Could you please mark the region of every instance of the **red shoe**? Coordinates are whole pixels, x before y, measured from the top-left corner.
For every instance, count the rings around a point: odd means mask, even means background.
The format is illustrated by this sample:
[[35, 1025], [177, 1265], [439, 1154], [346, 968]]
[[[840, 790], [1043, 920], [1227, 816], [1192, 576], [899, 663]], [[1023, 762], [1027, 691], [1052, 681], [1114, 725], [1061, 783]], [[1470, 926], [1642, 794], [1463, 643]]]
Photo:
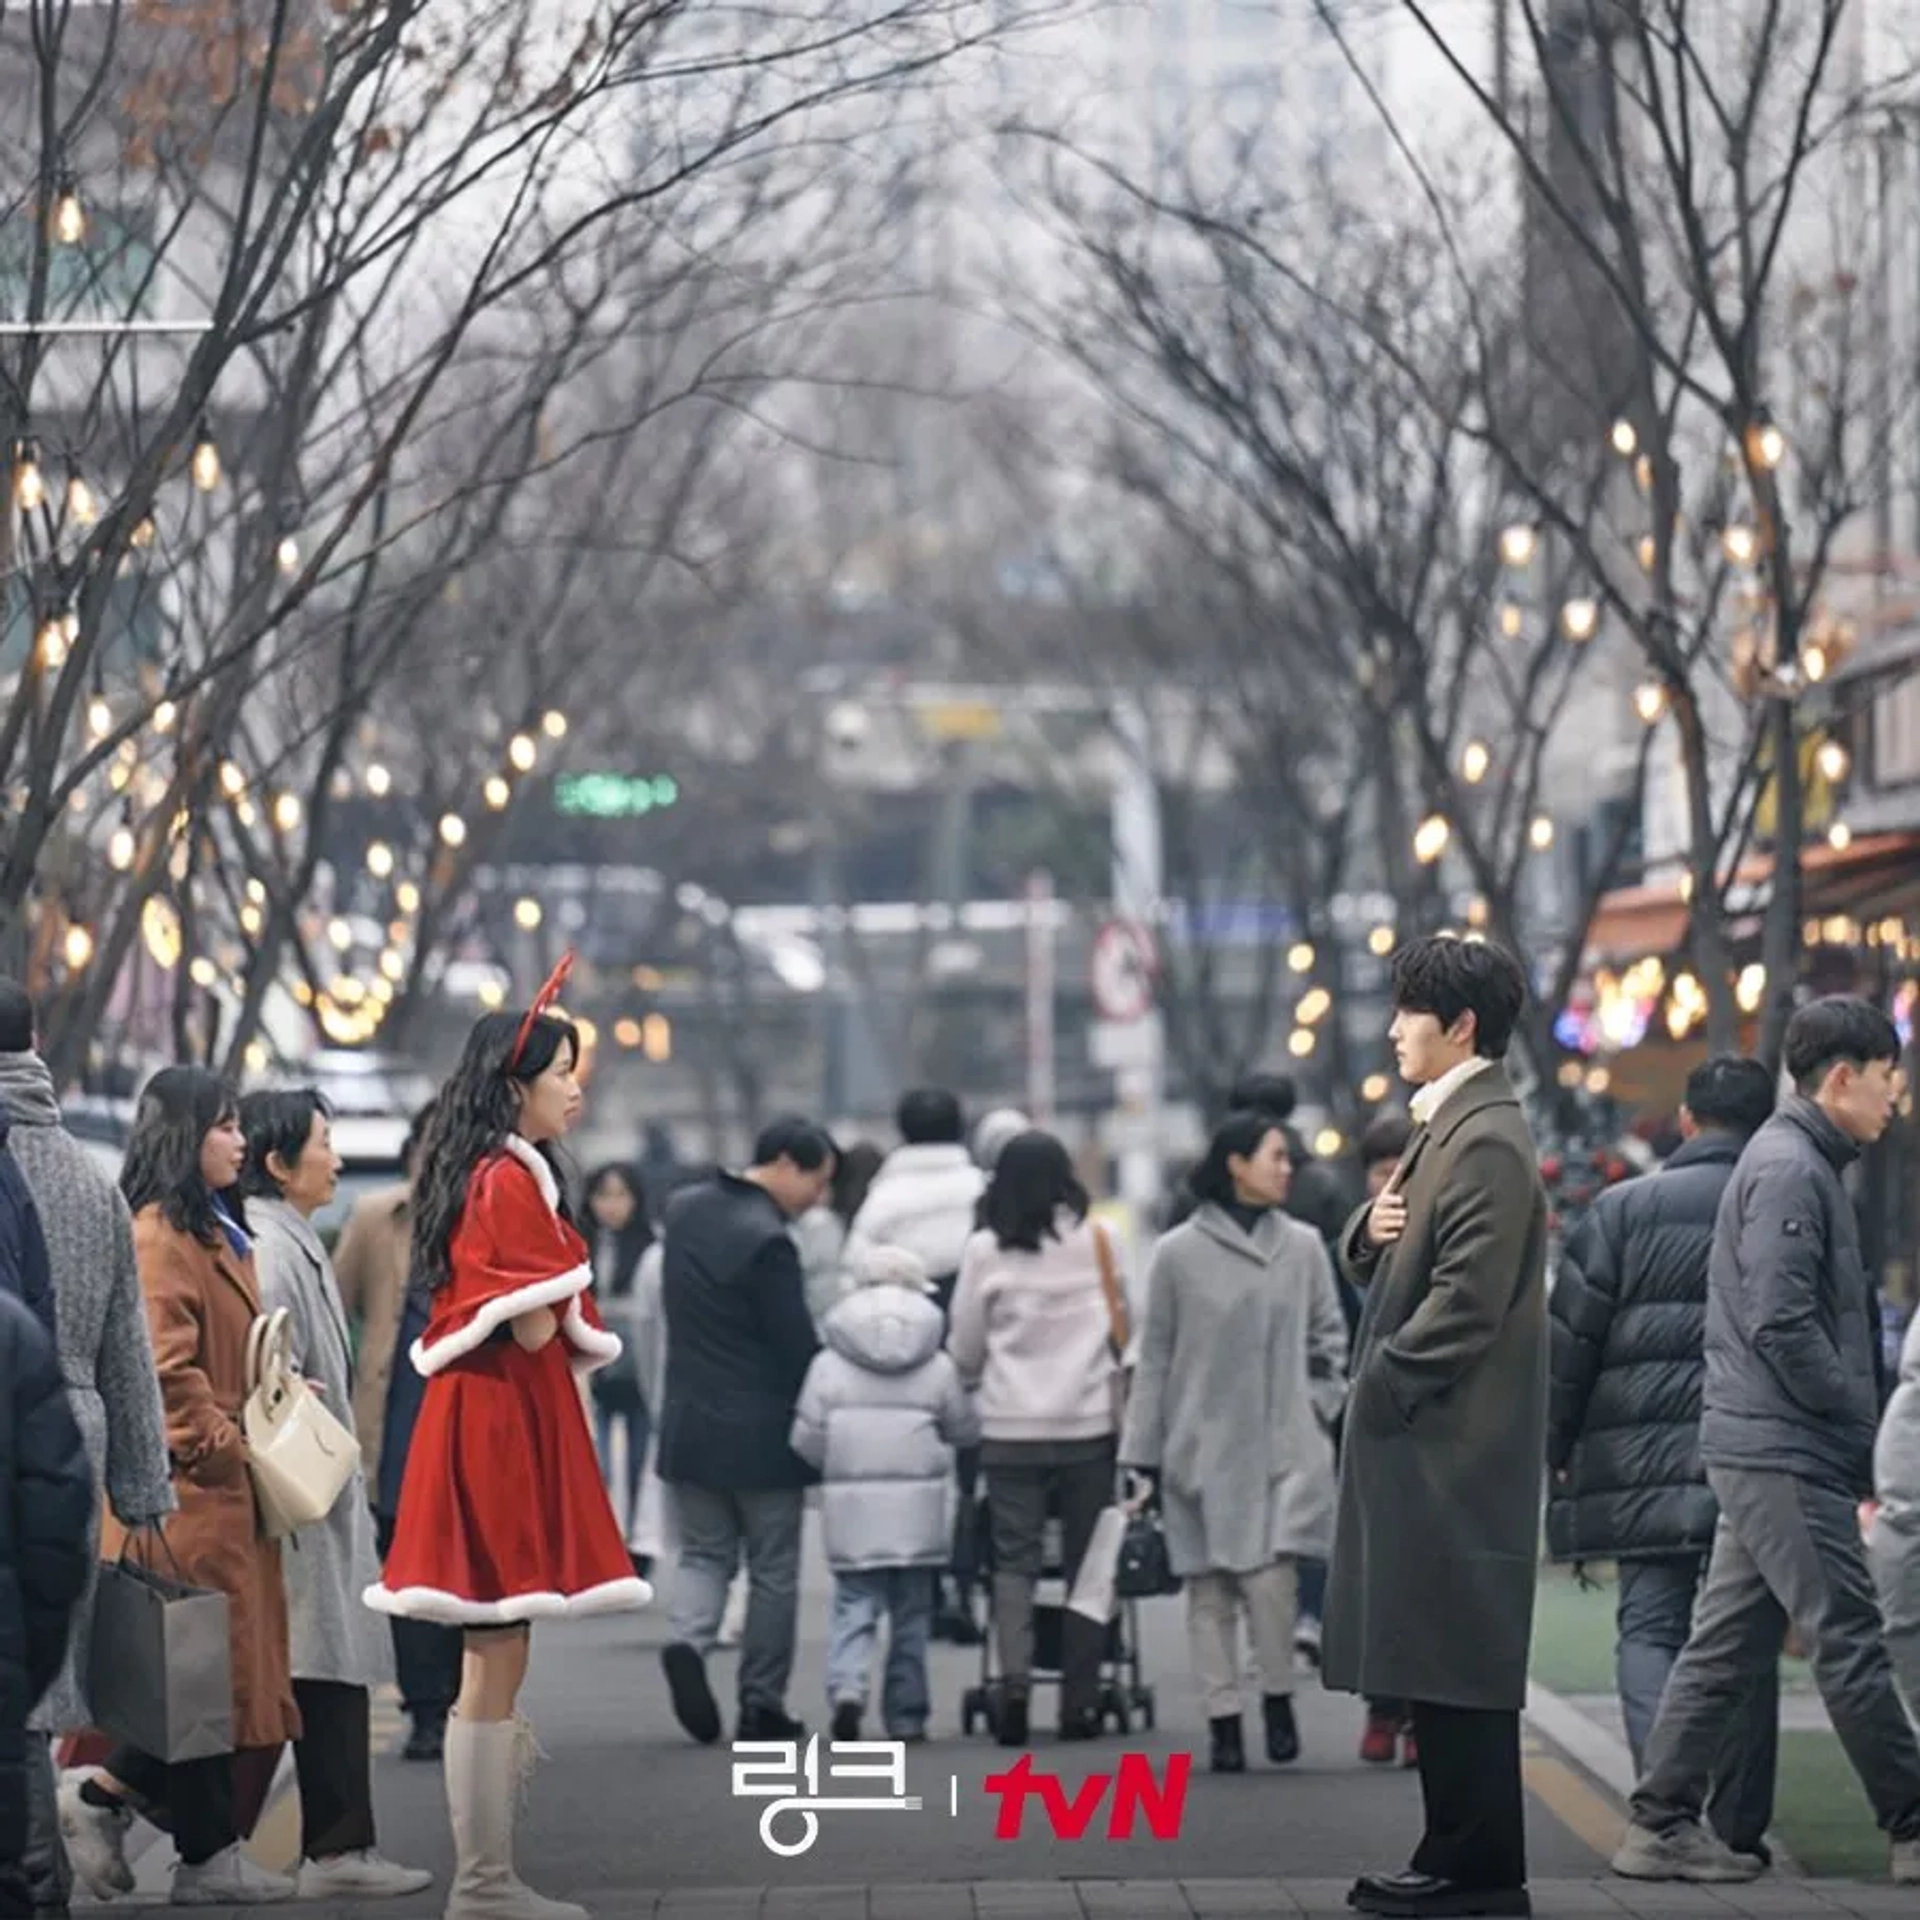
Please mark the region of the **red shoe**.
[[1402, 1729], [1400, 1737], [1400, 1765], [1406, 1769], [1415, 1769], [1418, 1764], [1418, 1753], [1416, 1736], [1413, 1728], [1409, 1725]]
[[1365, 1763], [1375, 1765], [1393, 1765], [1396, 1759], [1398, 1727], [1395, 1721], [1385, 1716], [1371, 1715], [1367, 1718], [1359, 1750], [1359, 1757]]

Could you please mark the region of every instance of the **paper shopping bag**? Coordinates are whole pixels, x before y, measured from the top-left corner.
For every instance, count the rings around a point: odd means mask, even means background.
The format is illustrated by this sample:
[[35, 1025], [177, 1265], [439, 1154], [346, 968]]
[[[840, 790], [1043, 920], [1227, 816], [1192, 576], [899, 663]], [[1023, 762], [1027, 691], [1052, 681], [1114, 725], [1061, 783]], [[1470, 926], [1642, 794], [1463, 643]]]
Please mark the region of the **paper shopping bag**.
[[1067, 1609], [1104, 1626], [1113, 1619], [1117, 1604], [1117, 1570], [1126, 1532], [1126, 1513], [1120, 1506], [1110, 1504], [1100, 1513], [1074, 1581]]
[[172, 1580], [124, 1558], [101, 1565], [96, 1589], [89, 1680], [94, 1725], [134, 1748], [168, 1764], [232, 1753], [234, 1720], [228, 1596]]

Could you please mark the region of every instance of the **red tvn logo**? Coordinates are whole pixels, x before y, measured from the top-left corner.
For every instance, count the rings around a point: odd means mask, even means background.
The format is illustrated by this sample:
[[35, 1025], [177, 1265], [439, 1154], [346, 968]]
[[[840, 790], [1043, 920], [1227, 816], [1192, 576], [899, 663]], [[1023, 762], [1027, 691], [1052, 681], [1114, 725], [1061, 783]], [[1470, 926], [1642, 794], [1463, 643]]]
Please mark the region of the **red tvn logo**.
[[1128, 1840], [1134, 1836], [1136, 1815], [1143, 1815], [1154, 1839], [1163, 1841], [1179, 1838], [1193, 1756], [1184, 1753], [1168, 1756], [1163, 1776], [1156, 1776], [1152, 1762], [1145, 1754], [1127, 1753], [1120, 1758], [1117, 1774], [1091, 1772], [1070, 1797], [1058, 1774], [1037, 1772], [1031, 1755], [1023, 1755], [1010, 1770], [986, 1777], [983, 1790], [1000, 1798], [995, 1837], [1003, 1841], [1021, 1837], [1028, 1800], [1039, 1798], [1055, 1838], [1076, 1841], [1084, 1839], [1110, 1787], [1114, 1790], [1105, 1833], [1108, 1840]]

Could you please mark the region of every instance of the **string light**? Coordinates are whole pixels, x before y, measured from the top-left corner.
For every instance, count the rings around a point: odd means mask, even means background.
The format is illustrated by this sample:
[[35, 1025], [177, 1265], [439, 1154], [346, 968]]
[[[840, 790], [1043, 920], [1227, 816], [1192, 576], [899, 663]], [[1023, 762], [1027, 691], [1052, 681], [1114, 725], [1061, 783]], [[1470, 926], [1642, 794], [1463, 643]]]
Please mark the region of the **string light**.
[[89, 528], [96, 524], [99, 516], [98, 504], [91, 488], [79, 473], [69, 475], [66, 492], [66, 506], [68, 515], [78, 527]]
[[291, 793], [281, 793], [273, 802], [273, 819], [276, 826], [284, 833], [292, 833], [299, 827], [303, 812], [302, 803], [298, 797]]
[[549, 738], [558, 741], [566, 736], [568, 729], [568, 722], [566, 716], [557, 710], [550, 710], [542, 717], [542, 730]]
[[290, 577], [298, 573], [301, 562], [300, 548], [297, 540], [290, 534], [280, 540], [276, 549], [276, 563], [281, 574]]
[[1532, 820], [1529, 827], [1529, 843], [1534, 850], [1544, 852], [1553, 847], [1555, 836], [1554, 823], [1548, 815], [1540, 814]]
[[444, 843], [451, 848], [457, 848], [464, 844], [468, 831], [465, 821], [457, 814], [449, 812], [439, 821], [439, 834]]
[[1499, 549], [1502, 560], [1509, 568], [1520, 569], [1531, 564], [1537, 545], [1537, 531], [1530, 525], [1519, 523], [1504, 528], [1499, 538]]
[[406, 972], [406, 963], [402, 953], [391, 947], [382, 952], [378, 962], [379, 972], [389, 983], [398, 984], [404, 980]]
[[1806, 647], [1802, 655], [1802, 665], [1809, 683], [1817, 683], [1825, 678], [1830, 663], [1825, 645], [1815, 642]]
[[126, 872], [133, 866], [136, 855], [136, 841], [134, 832], [128, 825], [122, 824], [115, 829], [108, 842], [107, 857], [110, 867], [119, 872]]
[[1623, 418], [1615, 422], [1611, 430], [1610, 441], [1614, 451], [1624, 458], [1633, 456], [1637, 450], [1638, 444], [1637, 432], [1631, 422]]
[[1290, 1034], [1288, 1045], [1290, 1053], [1296, 1058], [1303, 1059], [1311, 1055], [1316, 1045], [1316, 1036], [1308, 1029], [1297, 1029]]
[[246, 778], [241, 769], [231, 760], [221, 763], [218, 776], [222, 791], [231, 800], [237, 800], [246, 790]]
[[31, 513], [43, 506], [45, 499], [44, 481], [39, 465], [37, 444], [30, 439], [17, 442], [15, 447], [13, 483], [16, 506], [23, 512]]
[[1451, 825], [1443, 815], [1433, 814], [1421, 821], [1414, 834], [1413, 849], [1417, 860], [1424, 865], [1430, 865], [1440, 859], [1451, 841]]
[[1310, 943], [1302, 941], [1296, 943], [1291, 947], [1287, 956], [1288, 965], [1293, 972], [1303, 974], [1311, 970], [1315, 962], [1315, 950]]
[[142, 517], [136, 524], [130, 536], [130, 543], [134, 549], [145, 550], [152, 547], [158, 533], [151, 513]]
[[154, 709], [151, 717], [153, 726], [156, 732], [164, 734], [171, 730], [177, 718], [177, 708], [172, 700], [162, 700]]
[[94, 956], [95, 948], [94, 936], [87, 927], [75, 923], [68, 928], [64, 938], [63, 951], [67, 966], [76, 971], [85, 968]]
[[363, 776], [367, 792], [375, 798], [385, 798], [391, 790], [392, 781], [390, 773], [384, 765], [376, 762], [368, 765]]
[[58, 671], [65, 663], [68, 649], [67, 634], [64, 621], [51, 616], [41, 624], [38, 636], [38, 651], [43, 668], [49, 671]]
[[204, 955], [195, 958], [189, 967], [189, 978], [193, 984], [203, 989], [211, 989], [216, 983], [218, 976], [218, 969], [210, 958]]
[[544, 917], [543, 910], [539, 902], [531, 898], [521, 898], [513, 909], [516, 925], [525, 931], [531, 932], [540, 926]]
[[1390, 1090], [1390, 1085], [1387, 1075], [1377, 1072], [1368, 1076], [1363, 1082], [1360, 1090], [1362, 1098], [1370, 1104], [1378, 1104], [1386, 1099]]
[[189, 465], [192, 482], [202, 493], [211, 493], [220, 485], [222, 474], [220, 455], [208, 424], [203, 417], [199, 426]]
[[1316, 1134], [1313, 1144], [1314, 1152], [1324, 1158], [1332, 1158], [1337, 1156], [1343, 1151], [1345, 1144], [1344, 1138], [1336, 1128], [1324, 1127]]
[[1649, 681], [1636, 686], [1632, 697], [1635, 711], [1642, 722], [1649, 726], [1657, 724], [1665, 715], [1668, 709], [1668, 696], [1664, 685]]
[[86, 239], [87, 219], [85, 209], [71, 175], [63, 173], [59, 179], [52, 205], [49, 230], [56, 243], [75, 248]]
[[519, 733], [509, 742], [508, 753], [509, 761], [516, 770], [524, 774], [532, 771], [537, 762], [538, 750], [536, 742], [527, 734]]
[[1722, 548], [1728, 560], [1735, 565], [1743, 566], [1751, 564], [1758, 551], [1758, 538], [1753, 528], [1739, 524], [1726, 527], [1722, 536]]
[[1330, 993], [1326, 988], [1317, 986], [1309, 991], [1301, 1000], [1295, 1012], [1296, 1022], [1303, 1027], [1317, 1024], [1330, 1010], [1332, 1002]]
[[1390, 954], [1395, 942], [1394, 928], [1382, 923], [1371, 930], [1368, 937], [1368, 948], [1375, 957], [1384, 958]]
[[1485, 778], [1491, 764], [1491, 753], [1482, 741], [1474, 740], [1468, 743], [1462, 752], [1462, 775], [1469, 784], [1477, 784]]
[[395, 891], [395, 903], [403, 914], [410, 915], [418, 912], [421, 904], [421, 893], [416, 883], [409, 880], [400, 882]]
[[510, 784], [502, 775], [494, 774], [487, 779], [483, 788], [483, 797], [489, 809], [496, 812], [504, 811], [511, 804], [512, 792]]
[[1845, 821], [1838, 821], [1833, 824], [1827, 835], [1828, 843], [1834, 850], [1844, 852], [1853, 844], [1853, 831]]
[[365, 862], [368, 872], [378, 879], [384, 879], [390, 876], [394, 869], [395, 861], [392, 849], [385, 842], [375, 841], [367, 848]]
[[1746, 440], [1749, 456], [1756, 465], [1767, 470], [1777, 469], [1785, 458], [1787, 446], [1784, 434], [1770, 419], [1761, 418], [1749, 428]]
[[353, 945], [353, 935], [351, 926], [344, 918], [336, 917], [329, 922], [327, 933], [331, 944], [338, 950], [344, 952]]
[[103, 696], [97, 695], [90, 700], [88, 711], [88, 726], [92, 737], [97, 740], [103, 739], [113, 730], [113, 717], [110, 704]]
[[1520, 607], [1512, 603], [1504, 603], [1499, 610], [1499, 624], [1503, 635], [1510, 639], [1519, 637], [1523, 629], [1524, 617]]
[[1576, 642], [1585, 642], [1592, 638], [1598, 627], [1599, 611], [1597, 602], [1589, 597], [1576, 597], [1566, 602], [1562, 610], [1563, 629], [1569, 638]]
[[1829, 739], [1823, 742], [1817, 750], [1815, 758], [1816, 766], [1822, 777], [1830, 783], [1836, 784], [1846, 779], [1851, 767], [1850, 756], [1845, 746], [1837, 741]]

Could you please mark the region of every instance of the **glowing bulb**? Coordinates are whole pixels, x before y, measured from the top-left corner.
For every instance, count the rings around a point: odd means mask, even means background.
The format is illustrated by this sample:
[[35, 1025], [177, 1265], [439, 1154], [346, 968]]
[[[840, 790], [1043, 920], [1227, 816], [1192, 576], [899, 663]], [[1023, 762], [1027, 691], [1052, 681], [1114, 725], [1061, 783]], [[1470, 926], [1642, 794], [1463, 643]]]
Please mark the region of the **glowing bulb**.
[[1388, 1078], [1384, 1073], [1375, 1073], [1368, 1076], [1363, 1082], [1360, 1090], [1362, 1098], [1370, 1104], [1377, 1104], [1387, 1098], [1391, 1087]]
[[372, 797], [383, 798], [390, 792], [392, 783], [390, 771], [378, 763], [372, 763], [365, 769], [364, 778], [367, 791]]
[[202, 493], [211, 493], [221, 484], [222, 470], [218, 449], [205, 422], [203, 420], [190, 459], [190, 472], [193, 483]]
[[1845, 746], [1832, 739], [1822, 742], [1816, 753], [1816, 766], [1822, 777], [1830, 783], [1838, 783], [1846, 778], [1850, 770], [1850, 756]]
[[1843, 821], [1834, 823], [1827, 835], [1829, 845], [1836, 851], [1844, 851], [1850, 847], [1853, 841], [1852, 829]]
[[62, 180], [52, 204], [50, 230], [57, 243], [67, 246], [78, 246], [84, 241], [87, 231], [87, 220], [84, 206], [71, 180]]
[[299, 827], [303, 813], [302, 802], [295, 794], [283, 793], [274, 800], [272, 815], [275, 824], [283, 833], [291, 833]]
[[142, 517], [134, 527], [130, 536], [130, 545], [137, 550], [145, 550], [152, 547], [157, 536], [157, 530], [151, 514]]
[[103, 696], [96, 696], [89, 702], [88, 723], [90, 732], [95, 739], [102, 739], [113, 730], [113, 718], [111, 706]]
[[557, 740], [564, 738], [568, 730], [568, 722], [566, 716], [557, 710], [550, 710], [542, 717], [542, 730], [550, 739]]
[[175, 703], [169, 700], [162, 700], [154, 709], [151, 717], [153, 726], [156, 732], [164, 734], [171, 730], [177, 720], [177, 709]]
[[400, 882], [395, 891], [395, 903], [403, 915], [411, 915], [418, 912], [421, 904], [421, 893], [416, 883], [409, 880]]
[[1287, 958], [1290, 969], [1297, 973], [1305, 973], [1311, 970], [1315, 961], [1315, 950], [1311, 944], [1303, 941], [1296, 943], [1290, 948]]
[[1330, 993], [1323, 987], [1314, 987], [1302, 998], [1296, 1010], [1296, 1022], [1302, 1027], [1316, 1025], [1330, 1010], [1332, 1002]]
[[1442, 816], [1435, 813], [1422, 820], [1415, 832], [1413, 846], [1416, 859], [1423, 865], [1431, 865], [1443, 855], [1451, 839], [1451, 824]]
[[1653, 535], [1644, 535], [1638, 542], [1638, 559], [1643, 570], [1651, 573], [1654, 569], [1657, 559], [1657, 546]]
[[1511, 568], [1520, 569], [1530, 564], [1537, 546], [1537, 536], [1534, 528], [1525, 524], [1514, 524], [1504, 529], [1499, 538], [1499, 550], [1503, 562]]
[[1484, 779], [1489, 769], [1491, 760], [1490, 752], [1484, 743], [1474, 739], [1467, 744], [1462, 755], [1462, 774], [1468, 784], [1477, 784]]
[[458, 814], [448, 813], [442, 817], [439, 823], [439, 834], [444, 843], [451, 848], [457, 848], [464, 844], [467, 837], [467, 825]]
[[1535, 817], [1529, 825], [1529, 842], [1534, 851], [1548, 851], [1554, 844], [1555, 832], [1554, 823], [1549, 816], [1543, 814]]
[[257, 1039], [248, 1044], [245, 1050], [245, 1062], [248, 1070], [256, 1075], [266, 1072], [270, 1058], [269, 1049], [264, 1041]]
[[489, 777], [484, 784], [483, 797], [489, 809], [496, 812], [504, 811], [511, 803], [512, 793], [511, 785], [503, 776], [496, 774]]
[[98, 521], [99, 513], [97, 501], [87, 482], [77, 473], [68, 479], [66, 502], [68, 515], [76, 525], [85, 528], [93, 526]]
[[1289, 1051], [1294, 1057], [1304, 1059], [1313, 1053], [1316, 1043], [1315, 1035], [1307, 1029], [1296, 1029], [1289, 1037]]
[[69, 968], [76, 970], [84, 968], [93, 957], [95, 949], [94, 937], [86, 927], [76, 924], [69, 927], [65, 935], [63, 946], [64, 957]]
[[1394, 946], [1395, 936], [1393, 927], [1382, 923], [1371, 930], [1368, 937], [1368, 946], [1371, 953], [1377, 957], [1384, 958], [1390, 954]]
[[480, 983], [476, 990], [476, 997], [482, 1007], [489, 1011], [497, 1011], [504, 1005], [505, 991], [498, 981], [487, 980]]
[[378, 962], [380, 972], [383, 978], [394, 985], [404, 981], [406, 970], [406, 961], [399, 951], [390, 947], [383, 951]]
[[1762, 965], [1753, 964], [1743, 968], [1736, 982], [1736, 1000], [1741, 1012], [1752, 1013], [1757, 1011], [1765, 989], [1766, 971]]
[[631, 1017], [622, 1017], [614, 1023], [613, 1036], [617, 1045], [624, 1049], [637, 1049], [643, 1040], [643, 1031], [639, 1022]]
[[39, 652], [43, 668], [56, 672], [64, 663], [67, 656], [68, 646], [65, 624], [58, 619], [50, 618], [43, 622], [39, 631]]
[[1634, 711], [1643, 723], [1650, 726], [1658, 723], [1668, 711], [1668, 696], [1665, 688], [1659, 682], [1643, 682], [1635, 688], [1633, 696]]
[[115, 871], [124, 872], [130, 870], [134, 863], [136, 852], [135, 836], [131, 828], [123, 825], [115, 829], [109, 840], [107, 854], [109, 864]]
[[1637, 433], [1632, 423], [1624, 418], [1615, 422], [1611, 430], [1610, 441], [1614, 451], [1622, 457], [1631, 457], [1637, 451], [1638, 443]]
[[1337, 1129], [1330, 1127], [1321, 1129], [1315, 1136], [1313, 1144], [1314, 1152], [1322, 1157], [1331, 1158], [1341, 1153], [1345, 1144], [1343, 1136]]
[[525, 733], [515, 734], [509, 745], [508, 754], [510, 762], [515, 769], [523, 774], [532, 771], [537, 761], [538, 751], [536, 742]]
[[31, 513], [42, 507], [45, 501], [45, 487], [34, 444], [30, 440], [16, 443], [14, 471], [14, 495], [17, 506], [23, 512]]
[[533, 931], [541, 925], [544, 916], [540, 902], [531, 898], [522, 898], [515, 904], [514, 913], [515, 924], [525, 931]]
[[1829, 663], [1827, 652], [1824, 646], [1816, 642], [1808, 646], [1803, 653], [1801, 662], [1809, 683], [1817, 683], [1825, 678]]
[[199, 956], [189, 965], [189, 976], [192, 983], [203, 989], [211, 989], [217, 981], [218, 971], [213, 961], [207, 956]]
[[222, 791], [230, 799], [236, 799], [245, 792], [246, 780], [243, 772], [235, 763], [228, 761], [221, 764], [218, 777]]
[[1502, 634], [1510, 639], [1519, 637], [1523, 629], [1524, 617], [1520, 607], [1511, 603], [1506, 603], [1501, 606], [1499, 614], [1499, 623]]
[[1758, 551], [1758, 538], [1753, 528], [1743, 525], [1732, 525], [1725, 530], [1722, 537], [1722, 548], [1728, 560], [1736, 565], [1744, 566], [1752, 563]]
[[1577, 597], [1566, 602], [1562, 610], [1563, 629], [1569, 638], [1577, 642], [1584, 642], [1592, 638], [1598, 626], [1599, 609], [1596, 601], [1589, 597]]
[[1748, 437], [1749, 452], [1756, 464], [1768, 470], [1776, 469], [1784, 459], [1787, 450], [1785, 436], [1776, 425], [1768, 422], [1750, 429]]
[[394, 869], [395, 861], [392, 849], [384, 842], [375, 841], [369, 845], [365, 858], [366, 869], [375, 877], [382, 879], [389, 877]]
[[300, 548], [296, 539], [291, 535], [281, 538], [276, 550], [276, 562], [279, 570], [283, 576], [291, 577], [298, 572], [301, 562]]
[[329, 940], [336, 949], [344, 952], [352, 946], [353, 934], [350, 924], [343, 918], [335, 917], [329, 923], [327, 930]]

